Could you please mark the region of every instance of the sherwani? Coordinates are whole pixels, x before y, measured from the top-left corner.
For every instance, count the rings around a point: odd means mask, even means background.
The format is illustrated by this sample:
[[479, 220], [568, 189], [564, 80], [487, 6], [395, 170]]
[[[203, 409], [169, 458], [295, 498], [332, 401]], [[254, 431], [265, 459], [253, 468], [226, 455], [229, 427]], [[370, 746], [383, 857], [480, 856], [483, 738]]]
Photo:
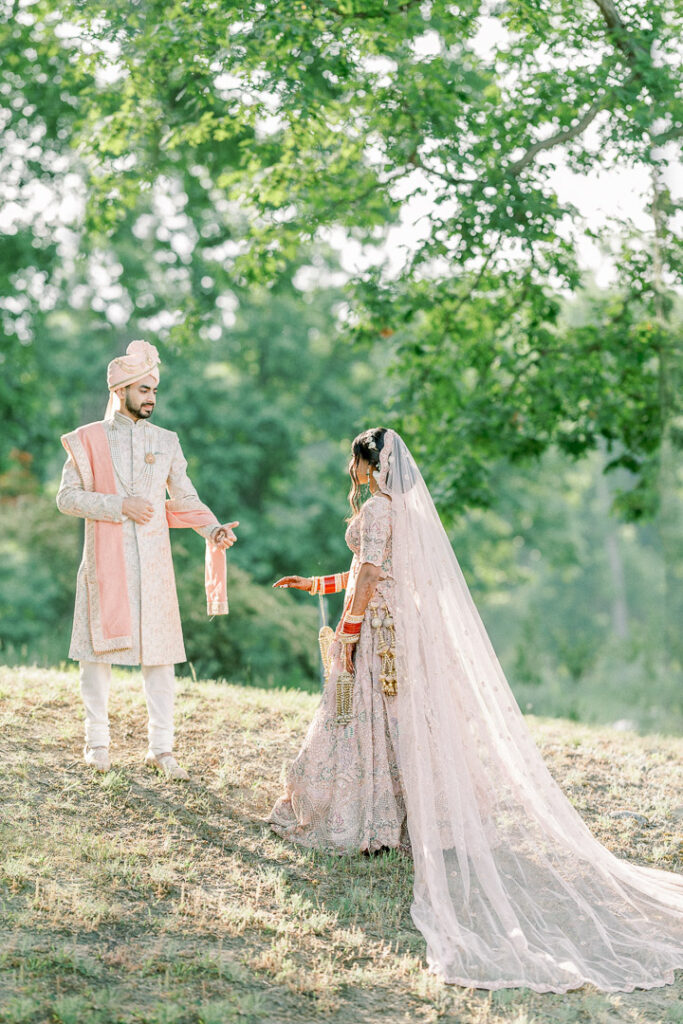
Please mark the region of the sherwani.
[[[183, 455], [177, 434], [142, 419], [135, 421], [117, 412], [105, 425], [116, 474], [117, 494], [105, 494], [84, 490], [78, 470], [70, 457], [66, 461], [57, 498], [57, 506], [64, 514], [123, 523], [124, 552], [132, 625], [132, 648], [105, 654], [94, 654], [91, 638], [84, 562], [79, 569], [72, 636], [69, 657], [82, 662], [150, 666], [178, 663], [186, 660], [177, 598], [165, 504], [167, 491], [177, 510], [206, 509], [187, 474], [187, 462]], [[145, 497], [154, 507], [153, 517], [148, 523], [138, 524], [122, 514], [122, 503], [127, 496]], [[196, 530], [204, 537], [210, 536], [215, 525]], [[153, 456], [153, 463], [144, 460]]]

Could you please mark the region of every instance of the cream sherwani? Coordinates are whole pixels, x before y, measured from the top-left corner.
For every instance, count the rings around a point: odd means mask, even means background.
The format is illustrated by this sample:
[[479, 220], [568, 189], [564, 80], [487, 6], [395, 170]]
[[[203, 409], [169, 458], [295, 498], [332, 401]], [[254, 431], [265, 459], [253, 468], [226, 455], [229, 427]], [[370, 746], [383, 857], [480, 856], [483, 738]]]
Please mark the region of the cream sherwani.
[[[119, 412], [105, 424], [116, 475], [117, 494], [105, 494], [84, 490], [80, 475], [71, 457], [65, 464], [57, 500], [59, 510], [68, 515], [123, 523], [125, 564], [132, 623], [132, 645], [130, 649], [99, 655], [94, 653], [91, 639], [84, 563], [79, 569], [72, 636], [69, 657], [82, 662], [148, 666], [167, 665], [186, 661], [177, 597], [165, 503], [167, 491], [176, 510], [183, 511], [205, 508], [187, 474], [187, 464], [182, 452], [177, 434], [142, 419], [135, 421]], [[122, 515], [122, 502], [129, 495], [146, 498], [155, 509], [149, 523], [139, 524]], [[196, 530], [204, 537], [210, 536], [215, 526]]]
[[[65, 514], [123, 524], [124, 556], [132, 632], [132, 647], [111, 653], [97, 655], [93, 649], [84, 557], [78, 575], [74, 620], [69, 656], [80, 662], [80, 685], [84, 705], [86, 748], [108, 747], [110, 742], [108, 704], [112, 665], [141, 665], [149, 719], [148, 736], [150, 751], [155, 755], [173, 751], [174, 664], [186, 660], [175, 584], [165, 498], [168, 491], [174, 511], [206, 510], [187, 474], [187, 465], [176, 434], [142, 419], [135, 421], [118, 412], [104, 422], [116, 478], [117, 494], [107, 494], [86, 490], [73, 458], [67, 458], [57, 499], [58, 508]], [[126, 496], [144, 497], [154, 506], [152, 520], [140, 525], [122, 514], [122, 504]], [[209, 537], [217, 526], [196, 529], [203, 537]]]

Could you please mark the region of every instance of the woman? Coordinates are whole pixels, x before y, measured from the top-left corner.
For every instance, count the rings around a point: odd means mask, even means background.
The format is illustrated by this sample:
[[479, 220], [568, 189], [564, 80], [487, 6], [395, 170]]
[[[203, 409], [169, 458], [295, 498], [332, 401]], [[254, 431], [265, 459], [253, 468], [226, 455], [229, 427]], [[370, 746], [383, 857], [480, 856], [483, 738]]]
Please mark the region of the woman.
[[[683, 877], [618, 860], [597, 842], [552, 779], [528, 731], [500, 667], [422, 477], [402, 439], [392, 430], [369, 430], [355, 438], [351, 466], [353, 506], [357, 507], [358, 484], [367, 478], [372, 496], [351, 519], [346, 539], [354, 552], [344, 612], [337, 630], [331, 671], [319, 710], [287, 779], [287, 791], [271, 813], [273, 828], [301, 844], [348, 852], [400, 846], [407, 829], [415, 866], [413, 920], [426, 939], [429, 966], [451, 983], [480, 988], [526, 987], [538, 991], [562, 992], [590, 983], [605, 991], [627, 991], [672, 983], [674, 968], [683, 968]], [[318, 590], [324, 583], [287, 576], [276, 585]], [[393, 651], [386, 653], [387, 639], [394, 638]], [[352, 685], [350, 709], [343, 703]]]

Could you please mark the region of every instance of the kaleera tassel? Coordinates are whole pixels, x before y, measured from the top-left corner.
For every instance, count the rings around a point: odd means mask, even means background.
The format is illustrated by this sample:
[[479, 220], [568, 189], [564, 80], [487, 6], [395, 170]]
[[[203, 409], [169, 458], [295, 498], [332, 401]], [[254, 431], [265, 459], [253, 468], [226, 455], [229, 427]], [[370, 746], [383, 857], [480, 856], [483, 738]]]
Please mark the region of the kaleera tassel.
[[338, 724], [347, 724], [351, 721], [354, 680], [354, 675], [345, 671], [339, 675], [336, 685], [336, 716]]
[[328, 681], [331, 667], [331, 647], [334, 640], [334, 632], [331, 627], [326, 625], [321, 628], [319, 632], [319, 643], [320, 651], [323, 667], [325, 684]]
[[397, 679], [395, 661], [395, 635], [394, 622], [386, 605], [380, 605], [374, 601], [370, 606], [372, 610], [371, 625], [377, 636], [377, 650], [380, 657], [380, 681], [385, 696], [395, 696], [397, 692]]

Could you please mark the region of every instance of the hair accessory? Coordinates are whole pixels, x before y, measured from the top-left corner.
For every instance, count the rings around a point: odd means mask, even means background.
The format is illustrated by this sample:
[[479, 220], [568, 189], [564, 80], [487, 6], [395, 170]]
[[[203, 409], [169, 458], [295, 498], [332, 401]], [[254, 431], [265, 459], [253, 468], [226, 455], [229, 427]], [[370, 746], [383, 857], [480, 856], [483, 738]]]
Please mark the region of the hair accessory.
[[390, 494], [390, 489], [388, 480], [391, 470], [392, 456], [394, 444], [394, 440], [397, 435], [392, 429], [388, 429], [385, 434], [383, 447], [379, 455], [379, 474], [374, 478], [380, 490], [386, 494]]

